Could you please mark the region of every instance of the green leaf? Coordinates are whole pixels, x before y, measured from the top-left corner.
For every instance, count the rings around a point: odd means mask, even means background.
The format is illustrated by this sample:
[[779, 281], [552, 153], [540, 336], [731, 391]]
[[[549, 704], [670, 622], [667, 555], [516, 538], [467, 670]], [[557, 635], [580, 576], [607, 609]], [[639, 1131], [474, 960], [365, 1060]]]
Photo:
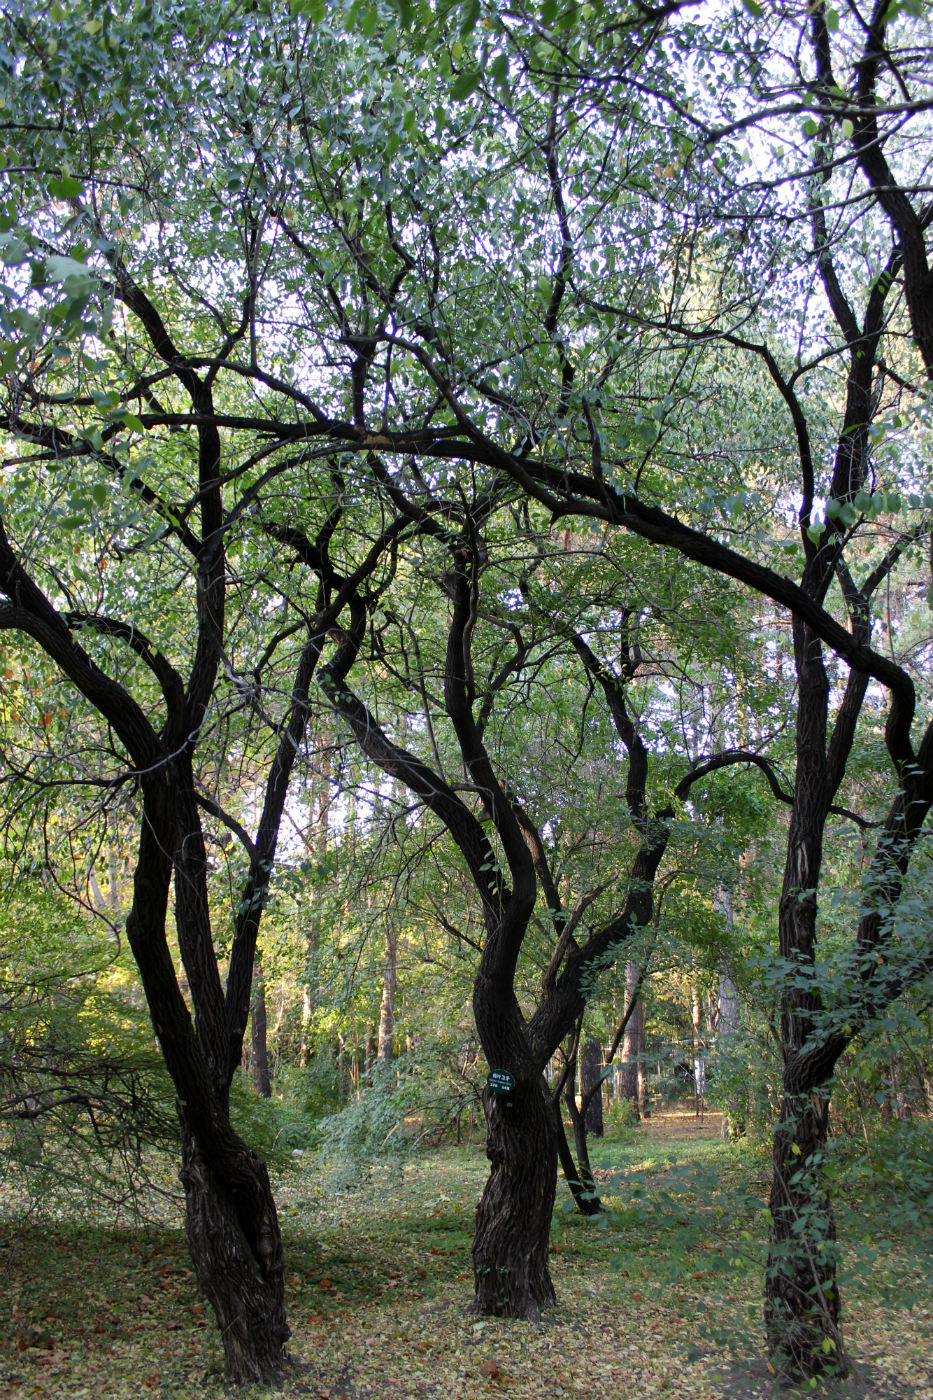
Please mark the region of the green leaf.
[[480, 5], [479, 0], [468, 0], [463, 12], [460, 25], [460, 33], [464, 35], [471, 33], [478, 23], [480, 16]]
[[825, 21], [827, 29], [832, 32], [838, 30], [840, 21], [839, 15], [837, 11], [833, 9], [827, 9], [825, 13]]
[[482, 76], [482, 70], [477, 67], [463, 72], [459, 75], [451, 86], [451, 95], [454, 100], [463, 100], [471, 95], [479, 86]]
[[507, 87], [509, 72], [508, 58], [506, 54], [499, 54], [491, 65], [490, 72], [492, 80], [500, 87]]
[[12, 266], [20, 264], [28, 257], [29, 249], [25, 241], [10, 234], [0, 235], [0, 247], [2, 247], [2, 260], [5, 265]]
[[747, 12], [755, 18], [761, 18], [763, 14], [763, 9], [758, 0], [742, 0], [743, 6]]
[[94, 283], [96, 279], [85, 263], [71, 257], [60, 255], [47, 255], [44, 260], [45, 278], [50, 282], [64, 285], [66, 289], [76, 291], [89, 289]]
[[71, 176], [53, 177], [49, 179], [47, 189], [52, 198], [70, 200], [79, 198], [83, 188], [80, 182]]

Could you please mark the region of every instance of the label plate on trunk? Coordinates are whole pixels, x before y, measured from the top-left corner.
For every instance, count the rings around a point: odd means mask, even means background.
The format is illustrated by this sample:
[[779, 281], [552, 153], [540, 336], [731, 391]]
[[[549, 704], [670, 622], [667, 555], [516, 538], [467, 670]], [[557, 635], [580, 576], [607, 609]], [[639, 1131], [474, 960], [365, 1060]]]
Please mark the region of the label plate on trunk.
[[487, 1075], [487, 1086], [494, 1092], [500, 1094], [507, 1094], [513, 1090], [516, 1082], [514, 1076], [507, 1070], [493, 1069]]

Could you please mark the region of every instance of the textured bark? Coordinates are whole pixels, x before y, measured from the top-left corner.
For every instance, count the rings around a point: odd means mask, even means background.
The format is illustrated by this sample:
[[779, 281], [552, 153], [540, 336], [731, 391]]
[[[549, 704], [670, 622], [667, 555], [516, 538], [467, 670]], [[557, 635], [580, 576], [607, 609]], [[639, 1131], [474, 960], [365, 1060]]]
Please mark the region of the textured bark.
[[272, 1090], [269, 1065], [267, 1035], [267, 1014], [264, 979], [261, 958], [257, 952], [253, 973], [253, 979], [250, 1009], [251, 1027], [250, 1045], [251, 1049], [251, 1075], [256, 1092], [266, 1098], [270, 1098]]
[[[717, 1011], [717, 1037], [720, 1050], [726, 1050], [739, 1029], [739, 1007], [738, 990], [728, 973], [720, 972], [719, 977]], [[745, 1132], [746, 1105], [742, 1093], [737, 1093], [729, 1097], [723, 1123], [723, 1135], [731, 1139], [741, 1138]], [[731, 898], [728, 906], [731, 914]]]
[[591, 1039], [585, 1043], [581, 1060], [580, 1084], [583, 1107], [583, 1117], [586, 1133], [601, 1137], [603, 1133], [602, 1064], [602, 1049], [599, 1041]]
[[578, 1042], [576, 1036], [564, 1088], [564, 1101], [573, 1132], [573, 1151], [566, 1145], [566, 1154], [574, 1174], [568, 1180], [574, 1201], [581, 1213], [588, 1216], [599, 1214], [602, 1208], [588, 1153], [588, 1131], [585, 1109], [578, 1104], [576, 1092], [577, 1060], [576, 1046]]
[[695, 1098], [695, 1109], [698, 1116], [702, 1113], [703, 1101], [705, 1092], [706, 1066], [702, 1033], [702, 1010], [698, 985], [694, 983], [692, 988], [691, 1007], [691, 1015], [693, 1042], [692, 1072]]
[[548, 1267], [550, 1225], [556, 1189], [557, 1141], [552, 1111], [538, 1076], [520, 1080], [510, 1094], [499, 1095], [485, 1089], [483, 1100], [487, 1126], [487, 1154], [492, 1168], [478, 1208], [472, 1252], [475, 1284], [475, 1312], [534, 1320], [556, 1299]]
[[228, 1378], [237, 1383], [272, 1381], [282, 1373], [283, 1349], [289, 1335], [284, 1306], [284, 1260], [277, 1217], [266, 1168], [260, 1158], [230, 1132], [221, 1149], [208, 1153], [191, 1132], [182, 1113], [183, 1163], [180, 1175], [186, 1198], [186, 1236], [198, 1283], [215, 1313], [223, 1344]]
[[778, 1373], [795, 1382], [825, 1375], [845, 1375], [849, 1369], [839, 1322], [840, 1307], [836, 1275], [837, 1256], [835, 1224], [825, 1176], [825, 1148], [828, 1124], [828, 1096], [818, 1091], [807, 1093], [785, 1092], [780, 1120], [774, 1136], [770, 1242], [765, 1288], [765, 1321], [770, 1357]]
[[832, 795], [832, 779], [827, 760], [827, 718], [829, 687], [818, 639], [796, 618], [793, 627], [798, 690], [796, 745], [797, 765], [778, 923], [781, 955], [796, 974], [786, 982], [781, 1001], [781, 1039], [784, 1056], [784, 1095], [773, 1143], [770, 1249], [765, 1288], [765, 1318], [768, 1346], [774, 1368], [794, 1382], [845, 1369], [836, 1278], [835, 1232], [822, 1163], [827, 1130], [827, 1101], [819, 1087], [827, 1076], [805, 1056], [822, 1006], [814, 968], [817, 933], [817, 888], [820, 878], [824, 827]]

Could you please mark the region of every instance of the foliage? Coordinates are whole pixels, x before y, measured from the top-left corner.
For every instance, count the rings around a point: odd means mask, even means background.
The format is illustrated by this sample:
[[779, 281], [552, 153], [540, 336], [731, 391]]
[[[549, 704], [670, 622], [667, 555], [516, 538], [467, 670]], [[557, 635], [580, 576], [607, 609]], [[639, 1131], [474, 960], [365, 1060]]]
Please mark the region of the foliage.
[[0, 911], [3, 936], [0, 969], [0, 1148], [10, 1189], [19, 1188], [32, 1211], [55, 1212], [66, 1207], [131, 1219], [164, 1209], [164, 1197], [174, 1195], [167, 1154], [177, 1149], [177, 1128], [172, 1110], [171, 1088], [154, 1048], [142, 1008], [132, 992], [125, 961], [100, 925], [51, 886], [40, 871], [28, 895], [6, 893]]
[[[2, 15], [2, 427], [9, 443], [2, 498], [4, 668], [2, 714], [10, 809], [47, 844], [57, 877], [84, 898], [114, 806], [140, 832], [138, 887], [162, 892], [133, 904], [136, 952], [162, 1044], [195, 1125], [226, 1125], [226, 1087], [240, 1059], [260, 915], [271, 887], [264, 972], [283, 1009], [271, 1038], [284, 1059], [317, 1059], [316, 1108], [372, 1069], [374, 1026], [402, 969], [397, 1021], [419, 1064], [460, 1059], [470, 974], [484, 1053], [534, 1079], [589, 999], [613, 995], [614, 959], [635, 935], [681, 933], [691, 956], [654, 980], [652, 1029], [685, 1039], [691, 994], [727, 970], [746, 997], [745, 1020], [716, 1069], [730, 1106], [751, 1067], [750, 1124], [780, 1097], [773, 1227], [829, 1239], [822, 1192], [826, 1099], [834, 1070], [874, 1035], [894, 1033], [889, 1007], [930, 973], [928, 813], [933, 799], [926, 574], [931, 522], [927, 381], [933, 370], [927, 216], [929, 47], [917, 5], [876, 5], [869, 19], [822, 4], [694, 6], [335, 4], [196, 6], [181, 0], [83, 8], [68, 1]], [[322, 851], [301, 819], [286, 859], [277, 844], [294, 767], [315, 748], [336, 711], [363, 753], [317, 785], [338, 806]], [[327, 1124], [335, 1144], [364, 1161], [421, 1096], [396, 1104], [374, 1086]], [[285, 1101], [257, 1107], [236, 1088], [241, 1117], [273, 1151], [307, 1131]], [[716, 918], [716, 892], [741, 886], [756, 961], [744, 961]], [[165, 904], [172, 872], [186, 987], [170, 975], [166, 924], [138, 929]], [[897, 1104], [896, 1069], [863, 1058], [857, 1080]], [[817, 1336], [797, 1368], [815, 1376], [824, 1364]], [[765, 786], [790, 812], [785, 829], [762, 799]], [[392, 900], [369, 896], [379, 876], [392, 879]], [[843, 1111], [866, 1116], [861, 1087]]]

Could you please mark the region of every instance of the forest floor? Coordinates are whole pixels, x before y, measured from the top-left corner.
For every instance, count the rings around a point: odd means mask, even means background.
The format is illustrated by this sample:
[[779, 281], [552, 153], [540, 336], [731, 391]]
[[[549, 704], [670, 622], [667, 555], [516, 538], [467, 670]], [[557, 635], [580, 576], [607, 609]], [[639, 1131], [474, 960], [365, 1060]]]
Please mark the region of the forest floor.
[[[539, 1325], [470, 1316], [472, 1217], [487, 1169], [480, 1143], [419, 1156], [377, 1169], [355, 1190], [329, 1194], [299, 1168], [276, 1183], [288, 1264], [288, 1307], [295, 1365], [278, 1389], [242, 1392], [287, 1400], [558, 1400], [648, 1400], [684, 1396], [694, 1400], [762, 1400], [795, 1394], [779, 1388], [761, 1354], [761, 1250], [766, 1231], [767, 1162], [721, 1141], [718, 1117], [697, 1118], [681, 1109], [594, 1143], [593, 1158], [611, 1213], [588, 1221], [564, 1208], [566, 1189], [560, 1184], [553, 1234], [552, 1272], [559, 1302]], [[216, 1400], [229, 1393], [221, 1380], [220, 1349], [207, 1308], [196, 1292], [181, 1229], [154, 1226], [116, 1230], [84, 1221], [0, 1215], [0, 1394], [7, 1400], [38, 1397], [104, 1400]], [[933, 1400], [933, 1288], [929, 1241], [889, 1220], [882, 1203], [840, 1202], [845, 1331], [855, 1368], [847, 1382], [806, 1392], [842, 1400]]]

